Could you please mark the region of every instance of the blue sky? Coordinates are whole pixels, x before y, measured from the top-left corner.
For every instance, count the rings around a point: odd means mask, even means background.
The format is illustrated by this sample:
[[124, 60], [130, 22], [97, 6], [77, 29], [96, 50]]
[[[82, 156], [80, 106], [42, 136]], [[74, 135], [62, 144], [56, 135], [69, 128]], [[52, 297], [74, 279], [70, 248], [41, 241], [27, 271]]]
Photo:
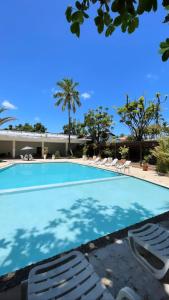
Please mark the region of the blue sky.
[[[79, 83], [79, 90], [81, 95], [85, 93], [89, 98], [81, 97], [82, 107], [77, 110], [76, 118], [82, 120], [84, 112], [91, 108], [96, 108], [99, 104], [109, 108], [114, 115], [115, 125], [115, 133], [127, 132], [126, 127], [118, 123], [118, 118], [111, 107], [123, 105], [126, 92], [133, 98], [145, 95], [147, 99], [151, 99], [158, 90], [163, 95], [169, 94], [169, 63], [163, 63], [158, 52], [159, 43], [168, 36], [168, 26], [161, 23], [165, 13], [162, 9], [157, 13], [142, 17], [139, 29], [132, 35], [124, 34], [117, 30], [109, 39], [97, 34], [95, 26], [89, 21], [82, 27], [80, 40], [70, 33], [68, 24], [65, 19], [65, 8], [73, 1], [43, 0], [2, 0], [0, 12], [0, 103], [12, 104], [14, 109], [8, 111], [6, 115], [14, 115], [18, 119], [14, 124], [27, 122], [32, 123], [39, 121], [45, 124], [49, 132], [61, 132], [63, 124], [67, 123], [67, 114], [54, 107], [53, 91], [57, 88], [55, 83], [65, 77], [70, 77]], [[163, 105], [165, 118], [169, 121], [168, 101]]]

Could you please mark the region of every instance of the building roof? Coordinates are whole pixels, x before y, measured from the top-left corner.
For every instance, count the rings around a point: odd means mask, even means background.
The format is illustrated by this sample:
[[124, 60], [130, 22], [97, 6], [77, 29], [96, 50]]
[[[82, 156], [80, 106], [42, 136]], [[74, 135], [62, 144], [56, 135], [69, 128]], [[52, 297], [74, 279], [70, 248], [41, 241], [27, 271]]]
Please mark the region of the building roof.
[[[50, 133], [39, 133], [19, 131], [7, 130], [0, 130], [0, 140], [16, 140], [20, 141], [25, 140], [38, 141], [65, 142], [68, 140], [68, 135], [64, 134]], [[71, 141], [76, 143], [77, 141], [78, 143], [82, 142], [82, 143], [88, 140], [87, 138], [77, 138], [79, 137], [75, 135], [71, 135]]]

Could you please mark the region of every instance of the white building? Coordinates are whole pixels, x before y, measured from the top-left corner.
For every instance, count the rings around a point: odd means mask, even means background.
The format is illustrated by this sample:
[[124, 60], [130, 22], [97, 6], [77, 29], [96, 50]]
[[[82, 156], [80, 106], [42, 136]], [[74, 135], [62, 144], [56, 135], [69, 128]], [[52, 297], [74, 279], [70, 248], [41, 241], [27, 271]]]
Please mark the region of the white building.
[[[68, 135], [63, 134], [43, 133], [44, 134], [39, 133], [25, 132], [20, 131], [0, 130], [0, 157], [5, 156], [14, 158], [19, 157], [20, 154], [23, 154], [21, 150], [24, 146], [29, 146], [33, 148], [32, 153], [38, 156], [43, 156], [44, 151], [44, 147], [48, 147], [48, 153], [52, 155], [57, 151], [59, 151], [61, 156], [67, 155], [68, 147]], [[83, 144], [88, 140], [84, 138], [80, 138], [72, 135], [71, 138], [71, 149], [74, 150], [78, 144]]]

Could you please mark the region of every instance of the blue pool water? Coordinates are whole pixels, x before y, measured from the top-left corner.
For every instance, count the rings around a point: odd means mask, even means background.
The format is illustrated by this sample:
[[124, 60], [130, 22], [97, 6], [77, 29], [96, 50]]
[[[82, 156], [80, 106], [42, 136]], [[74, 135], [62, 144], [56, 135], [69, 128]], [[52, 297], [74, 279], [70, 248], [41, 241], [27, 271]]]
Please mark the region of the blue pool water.
[[32, 263], [57, 254], [63, 251], [70, 249], [94, 239], [125, 227], [169, 210], [169, 189], [154, 185], [147, 182], [129, 177], [118, 176], [120, 177], [113, 177], [109, 181], [83, 184], [39, 190], [18, 192], [10, 194], [6, 193], [0, 195], [0, 274], [4, 274], [11, 271], [18, 269]]
[[103, 170], [96, 168], [80, 165], [72, 163], [43, 163], [39, 164], [37, 163], [31, 164], [18, 164], [8, 168], [0, 170], [0, 189], [7, 189], [36, 186], [44, 185], [61, 183], [77, 181], [94, 179], [105, 178], [109, 178], [114, 176], [118, 176], [118, 174], [113, 172]]

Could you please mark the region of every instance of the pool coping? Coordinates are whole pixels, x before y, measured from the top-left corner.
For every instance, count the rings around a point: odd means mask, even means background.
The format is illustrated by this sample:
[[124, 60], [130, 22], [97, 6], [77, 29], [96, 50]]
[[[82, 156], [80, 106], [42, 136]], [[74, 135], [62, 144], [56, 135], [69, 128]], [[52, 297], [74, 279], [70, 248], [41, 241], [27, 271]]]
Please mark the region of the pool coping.
[[91, 251], [107, 246], [109, 244], [116, 242], [116, 240], [126, 238], [127, 236], [128, 231], [134, 229], [138, 228], [148, 223], [156, 223], [161, 222], [166, 220], [166, 218], [169, 218], [169, 211], [166, 212], [161, 214], [142, 221], [129, 226], [104, 236], [91, 241], [85, 244], [81, 244], [81, 245], [68, 251], [66, 251], [51, 257], [29, 265], [25, 267], [9, 273], [0, 276], [0, 293], [8, 290], [9, 289], [13, 288], [21, 284], [21, 282], [27, 279], [29, 273], [32, 268], [43, 263], [46, 263], [58, 258], [73, 250], [81, 251], [81, 252], [87, 256]]

